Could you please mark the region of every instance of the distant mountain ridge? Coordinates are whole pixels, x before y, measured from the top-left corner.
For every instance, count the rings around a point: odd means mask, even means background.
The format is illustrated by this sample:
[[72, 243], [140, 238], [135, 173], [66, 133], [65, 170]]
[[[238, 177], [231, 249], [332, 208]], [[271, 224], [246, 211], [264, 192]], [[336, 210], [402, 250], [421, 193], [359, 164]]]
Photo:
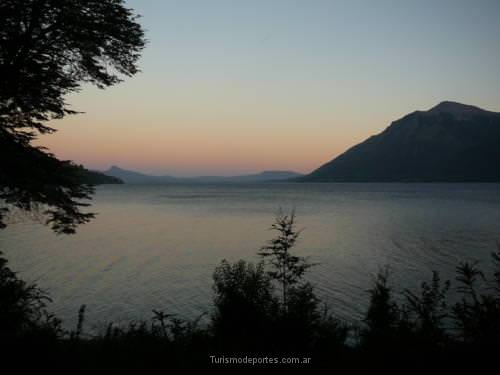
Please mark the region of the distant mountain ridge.
[[382, 132], [349, 149], [344, 153], [305, 176], [297, 179], [298, 181], [325, 182], [329, 181], [362, 182], [500, 182], [500, 113], [488, 111], [477, 107], [449, 101], [445, 101], [427, 111], [415, 111], [394, 122]]
[[138, 184], [155, 182], [172, 182], [176, 180], [174, 177], [168, 176], [154, 176], [148, 175], [133, 171], [123, 169], [116, 166], [112, 166], [107, 170], [103, 172], [104, 174], [118, 178], [119, 178], [126, 183]]
[[175, 183], [181, 183], [185, 182], [196, 183], [238, 182], [260, 182], [281, 181], [301, 177], [301, 174], [291, 171], [266, 171], [255, 174], [235, 176], [210, 176], [188, 177], [183, 178], [170, 176], [171, 175], [157, 176], [149, 175], [133, 171], [123, 169], [116, 166], [112, 166], [108, 170], [103, 172], [106, 175], [118, 178], [129, 184], [152, 184]]
[[115, 184], [123, 184], [123, 181], [121, 179], [114, 176], [110, 176], [100, 172], [86, 169], [82, 167], [81, 172], [82, 170], [82, 176], [84, 183], [91, 185]]

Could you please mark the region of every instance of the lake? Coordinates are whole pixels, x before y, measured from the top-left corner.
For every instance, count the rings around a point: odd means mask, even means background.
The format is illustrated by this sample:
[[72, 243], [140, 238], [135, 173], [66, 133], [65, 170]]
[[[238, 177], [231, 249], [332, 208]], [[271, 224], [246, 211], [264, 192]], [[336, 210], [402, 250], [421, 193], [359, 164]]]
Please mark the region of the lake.
[[87, 304], [87, 328], [98, 328], [111, 321], [122, 323], [133, 319], [150, 318], [152, 309], [159, 309], [191, 319], [209, 310], [212, 297], [211, 278], [214, 267], [223, 259], [257, 261], [256, 253], [273, 235], [269, 228], [280, 207], [285, 211], [296, 209], [299, 228], [304, 228], [295, 252], [317, 263], [306, 276], [316, 286], [318, 295], [328, 304], [335, 315], [350, 320], [358, 320], [366, 308], [369, 288], [374, 274], [382, 267], [389, 265], [393, 273], [393, 282], [398, 290], [419, 285], [420, 281], [431, 278], [431, 270], [439, 270], [445, 278], [452, 278], [454, 269], [460, 260], [478, 260], [489, 266], [489, 256], [500, 240], [500, 184], [315, 184], [263, 183], [258, 184], [140, 185], [110, 185], [98, 187], [91, 210], [99, 213], [95, 221], [81, 227], [75, 236], [56, 236], [47, 228], [35, 223], [25, 222], [13, 225], [0, 233], [0, 249], [23, 279], [36, 282], [50, 293], [53, 299], [51, 310], [64, 320], [66, 327], [74, 327], [79, 305]]

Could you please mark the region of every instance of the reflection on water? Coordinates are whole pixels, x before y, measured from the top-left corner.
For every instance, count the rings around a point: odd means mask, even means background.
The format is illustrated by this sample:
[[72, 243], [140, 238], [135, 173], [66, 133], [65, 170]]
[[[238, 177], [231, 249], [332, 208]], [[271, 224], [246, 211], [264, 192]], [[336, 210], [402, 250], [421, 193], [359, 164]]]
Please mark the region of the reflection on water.
[[75, 236], [55, 236], [47, 228], [28, 223], [15, 225], [0, 233], [0, 247], [22, 278], [37, 282], [51, 293], [54, 300], [53, 309], [69, 326], [74, 323], [79, 305], [87, 304], [88, 322], [120, 321], [150, 317], [153, 307], [188, 317], [197, 316], [208, 309], [211, 298], [211, 273], [220, 260], [257, 259], [256, 252], [272, 234], [268, 229], [278, 208], [296, 209], [300, 226], [305, 228], [296, 251], [318, 263], [307, 276], [316, 286], [319, 294], [339, 316], [350, 319], [357, 318], [365, 307], [372, 274], [388, 263], [394, 272], [394, 282], [400, 287], [412, 287], [436, 268], [450, 278], [458, 261], [464, 259], [486, 260], [500, 239], [500, 184], [297, 184], [277, 183], [248, 185], [162, 185], [156, 186], [112, 185], [99, 187], [93, 209], [99, 213], [96, 220], [80, 229]]

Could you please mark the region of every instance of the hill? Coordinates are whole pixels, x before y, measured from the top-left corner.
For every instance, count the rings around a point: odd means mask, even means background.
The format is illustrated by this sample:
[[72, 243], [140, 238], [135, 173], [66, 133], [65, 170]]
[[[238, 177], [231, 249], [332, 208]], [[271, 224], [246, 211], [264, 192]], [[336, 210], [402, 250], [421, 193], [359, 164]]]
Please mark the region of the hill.
[[233, 176], [210, 176], [188, 177], [174, 177], [169, 175], [159, 176], [149, 175], [133, 171], [123, 169], [113, 165], [111, 168], [104, 172], [107, 175], [119, 178], [126, 183], [133, 184], [153, 184], [176, 183], [232, 183], [255, 182], [265, 182], [285, 180], [302, 176], [301, 174], [290, 171], [266, 171], [256, 174]]
[[82, 171], [84, 182], [87, 184], [93, 185], [112, 184], [123, 184], [123, 181], [119, 178], [112, 176], [110, 176], [100, 172], [83, 169]]
[[308, 175], [298, 179], [299, 181], [322, 182], [328, 181], [363, 182], [500, 182], [500, 113], [487, 111], [477, 107], [447, 101], [441, 103], [427, 111], [415, 111], [394, 122], [382, 132], [351, 148], [341, 155], [320, 167]]

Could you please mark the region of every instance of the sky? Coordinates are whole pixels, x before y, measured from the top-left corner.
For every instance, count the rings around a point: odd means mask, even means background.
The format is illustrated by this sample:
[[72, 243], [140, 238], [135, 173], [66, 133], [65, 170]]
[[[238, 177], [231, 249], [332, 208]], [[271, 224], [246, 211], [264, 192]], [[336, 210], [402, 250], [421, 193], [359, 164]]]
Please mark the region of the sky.
[[393, 121], [415, 110], [426, 110], [444, 100], [452, 100], [500, 112], [500, 1], [424, 0], [380, 0], [376, 1], [276, 0], [128, 0], [126, 4], [142, 16], [140, 22], [146, 30], [148, 44], [139, 63], [141, 73], [116, 86], [102, 90], [88, 86], [67, 98], [72, 108], [85, 113], [52, 122], [58, 133], [40, 138], [40, 142], [61, 158], [73, 160], [89, 168], [103, 170], [113, 165], [148, 173], [180, 176], [245, 174], [267, 170], [292, 170], [306, 173], [337, 156], [353, 145], [381, 131]]

